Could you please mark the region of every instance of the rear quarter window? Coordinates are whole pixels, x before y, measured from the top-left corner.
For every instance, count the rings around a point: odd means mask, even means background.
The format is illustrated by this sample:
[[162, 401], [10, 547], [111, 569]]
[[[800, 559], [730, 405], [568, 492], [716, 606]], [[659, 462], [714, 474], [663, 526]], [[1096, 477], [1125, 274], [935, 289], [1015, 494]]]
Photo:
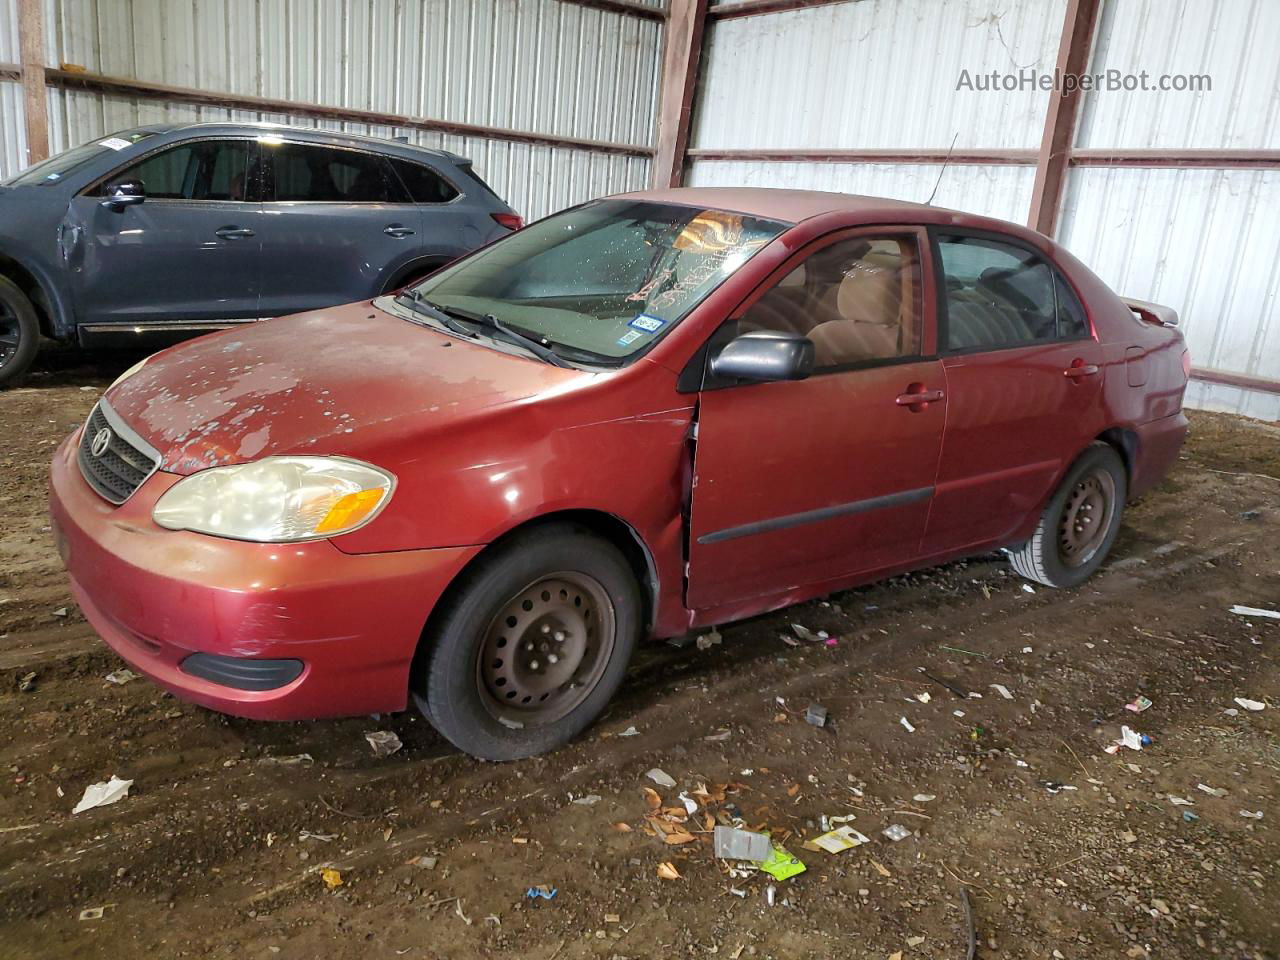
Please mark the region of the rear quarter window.
[[459, 191], [437, 171], [423, 164], [397, 158], [389, 158], [392, 166], [415, 203], [446, 203], [459, 196]]

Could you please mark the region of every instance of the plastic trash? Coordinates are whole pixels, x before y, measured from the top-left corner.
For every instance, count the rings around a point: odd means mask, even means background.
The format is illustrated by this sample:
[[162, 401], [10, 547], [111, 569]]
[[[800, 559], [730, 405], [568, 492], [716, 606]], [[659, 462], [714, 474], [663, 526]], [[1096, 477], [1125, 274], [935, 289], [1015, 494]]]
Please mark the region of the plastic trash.
[[762, 862], [769, 858], [772, 846], [769, 835], [732, 827], [717, 825], [714, 829], [713, 840], [715, 857], [723, 859], [746, 860], [756, 862]]
[[381, 758], [389, 756], [399, 751], [403, 745], [398, 735], [391, 731], [377, 731], [364, 734], [366, 739], [372, 749], [375, 758]]
[[829, 853], [835, 854], [870, 842], [869, 838], [849, 826], [843, 826], [816, 837], [812, 842], [817, 847]]
[[117, 685], [124, 685], [138, 678], [137, 674], [126, 668], [108, 673], [104, 678], [106, 682]]
[[696, 642], [697, 649], [701, 651], [709, 650], [712, 646], [721, 644], [722, 640], [722, 635], [713, 627], [708, 633], [697, 637]]
[[558, 892], [558, 888], [547, 885], [530, 886], [526, 892], [526, 898], [533, 900], [541, 899], [550, 900], [555, 898]]
[[779, 881], [783, 881], [806, 871], [806, 865], [777, 843], [773, 843], [768, 858], [760, 863], [760, 869], [769, 874]]
[[94, 808], [112, 804], [126, 796], [134, 780], [122, 780], [113, 775], [109, 781], [94, 783], [87, 787], [81, 799], [71, 813], [76, 814]]
[[333, 890], [343, 885], [344, 881], [340, 871], [332, 868], [323, 868], [320, 872], [321, 878], [327, 888]]
[[1151, 707], [1153, 703], [1150, 699], [1144, 696], [1139, 696], [1125, 705], [1125, 709], [1134, 713], [1139, 713], [1143, 712]]
[[882, 835], [894, 842], [902, 840], [911, 835], [911, 831], [901, 825], [893, 824], [882, 830]]
[[900, 723], [907, 732], [914, 733], [916, 729], [905, 716], [900, 718]]
[[828, 719], [828, 713], [827, 708], [818, 704], [811, 704], [806, 708], [805, 721], [811, 725], [818, 727], [825, 727]]
[[572, 804], [591, 807], [598, 803], [601, 799], [600, 795], [591, 794], [575, 798], [571, 800]]
[[1238, 812], [1240, 816], [1250, 819], [1260, 820], [1263, 819], [1263, 811], [1260, 810], [1253, 812], [1246, 810], [1242, 810]]
[[1280, 611], [1239, 605], [1235, 605], [1230, 608], [1230, 612], [1237, 615], [1273, 619], [1280, 620]]
[[1007, 700], [1012, 700], [1013, 697], [1009, 690], [1002, 684], [993, 683], [989, 686]]
[[676, 787], [676, 781], [665, 772], [658, 768], [652, 768], [645, 775], [646, 777], [660, 786], [667, 788]]
[[1237, 705], [1246, 710], [1255, 712], [1264, 710], [1266, 705], [1262, 702], [1242, 697], [1238, 697], [1233, 700]]

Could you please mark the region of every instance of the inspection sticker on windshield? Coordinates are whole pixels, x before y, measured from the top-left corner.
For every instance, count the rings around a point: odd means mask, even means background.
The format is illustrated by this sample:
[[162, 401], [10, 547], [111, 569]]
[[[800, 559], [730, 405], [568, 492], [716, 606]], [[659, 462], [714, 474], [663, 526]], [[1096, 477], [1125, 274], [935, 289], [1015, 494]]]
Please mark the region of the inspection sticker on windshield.
[[646, 333], [655, 333], [665, 325], [666, 321], [661, 318], [645, 314], [640, 314], [634, 318], [629, 322], [628, 326]]
[[645, 335], [641, 330], [629, 330], [618, 339], [617, 344], [620, 346], [628, 346]]
[[115, 136], [99, 141], [99, 145], [105, 147], [118, 151], [131, 146], [130, 141]]

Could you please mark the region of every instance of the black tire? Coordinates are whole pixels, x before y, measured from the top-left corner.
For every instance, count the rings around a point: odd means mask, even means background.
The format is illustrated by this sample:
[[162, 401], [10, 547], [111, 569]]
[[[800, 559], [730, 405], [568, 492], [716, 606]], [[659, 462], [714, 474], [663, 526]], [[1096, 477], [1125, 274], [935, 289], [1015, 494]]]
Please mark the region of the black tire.
[[575, 524], [557, 524], [528, 530], [481, 558], [449, 592], [429, 622], [414, 669], [412, 691], [416, 704], [433, 726], [457, 748], [481, 760], [507, 761], [545, 753], [568, 743], [598, 716], [620, 685], [644, 622], [640, 588], [627, 561], [615, 547]]
[[386, 295], [403, 288], [414, 284], [424, 279], [439, 270], [450, 261], [445, 260], [437, 262], [420, 263], [392, 278], [386, 285], [382, 293]]
[[0, 387], [13, 384], [29, 369], [37, 353], [40, 335], [38, 318], [35, 308], [24, 292], [9, 278], [0, 275]]
[[1066, 588], [1077, 586], [1093, 574], [1103, 563], [1118, 533], [1127, 493], [1127, 475], [1121, 458], [1113, 448], [1103, 442], [1093, 442], [1073, 464], [1047, 505], [1031, 539], [1009, 552], [1012, 567], [1020, 576], [1051, 587]]

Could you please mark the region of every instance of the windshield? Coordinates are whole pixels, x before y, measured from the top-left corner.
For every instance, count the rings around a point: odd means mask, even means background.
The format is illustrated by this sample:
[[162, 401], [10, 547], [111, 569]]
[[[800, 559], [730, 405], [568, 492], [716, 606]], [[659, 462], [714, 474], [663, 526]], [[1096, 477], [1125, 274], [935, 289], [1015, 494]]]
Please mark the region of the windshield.
[[83, 163], [106, 152], [122, 150], [156, 133], [148, 130], [128, 130], [69, 149], [27, 169], [5, 182], [5, 186], [18, 186], [56, 182]]
[[791, 224], [734, 213], [672, 204], [605, 199], [539, 221], [420, 283], [415, 293], [443, 309], [496, 317], [499, 321], [549, 345], [567, 347], [608, 360], [619, 360], [646, 348], [672, 327], [768, 242], [788, 228]]

